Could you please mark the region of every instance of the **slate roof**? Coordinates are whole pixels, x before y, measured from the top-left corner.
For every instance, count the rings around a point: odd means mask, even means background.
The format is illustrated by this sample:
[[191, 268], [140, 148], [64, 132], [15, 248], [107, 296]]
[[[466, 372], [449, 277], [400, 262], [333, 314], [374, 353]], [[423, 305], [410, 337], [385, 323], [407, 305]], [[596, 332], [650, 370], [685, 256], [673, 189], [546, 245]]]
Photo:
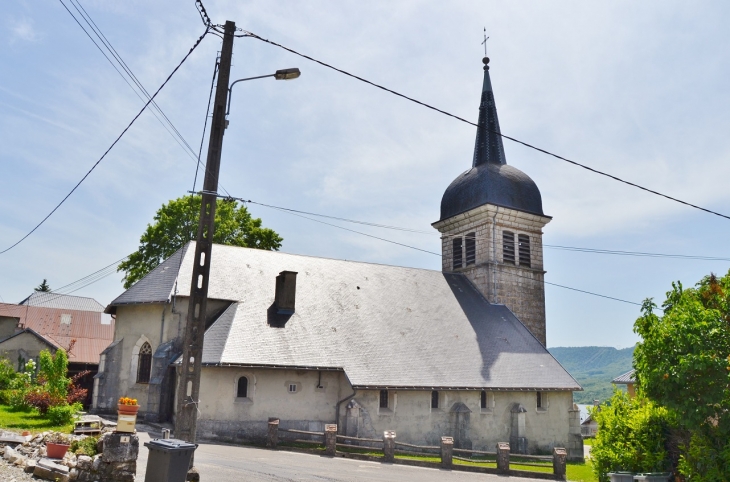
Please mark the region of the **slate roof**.
[[635, 370], [632, 370], [617, 377], [612, 380], [612, 383], [617, 384], [632, 384], [636, 382], [635, 375]]
[[81, 311], [100, 312], [104, 312], [104, 306], [92, 298], [76, 296], [60, 294], [49, 292], [35, 292], [18, 304], [38, 307], [64, 309]]
[[[243, 365], [343, 369], [354, 387], [433, 388], [484, 388], [512, 390], [581, 390], [579, 385], [505, 306], [489, 304], [464, 275], [435, 271], [321, 258], [218, 245], [213, 245], [209, 298], [235, 301], [206, 332], [202, 363], [212, 365]], [[296, 311], [282, 328], [270, 327], [276, 275], [285, 270], [297, 272]], [[148, 293], [169, 293], [174, 284], [166, 270], [156, 270], [135, 285], [140, 302], [149, 302]], [[178, 291], [189, 293], [194, 247], [191, 243], [181, 263]], [[137, 302], [133, 293], [127, 292], [112, 303], [129, 303]]]

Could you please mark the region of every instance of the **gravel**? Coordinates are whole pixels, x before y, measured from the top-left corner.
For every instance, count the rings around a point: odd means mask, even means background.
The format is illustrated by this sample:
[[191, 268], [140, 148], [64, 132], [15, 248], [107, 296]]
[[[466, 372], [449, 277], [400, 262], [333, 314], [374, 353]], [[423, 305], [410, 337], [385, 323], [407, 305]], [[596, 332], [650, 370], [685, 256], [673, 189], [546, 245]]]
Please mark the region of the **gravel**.
[[33, 481], [37, 482], [38, 479], [34, 479], [32, 475], [24, 472], [23, 468], [14, 465], [8, 464], [6, 460], [0, 458], [0, 480], [4, 482], [14, 482]]

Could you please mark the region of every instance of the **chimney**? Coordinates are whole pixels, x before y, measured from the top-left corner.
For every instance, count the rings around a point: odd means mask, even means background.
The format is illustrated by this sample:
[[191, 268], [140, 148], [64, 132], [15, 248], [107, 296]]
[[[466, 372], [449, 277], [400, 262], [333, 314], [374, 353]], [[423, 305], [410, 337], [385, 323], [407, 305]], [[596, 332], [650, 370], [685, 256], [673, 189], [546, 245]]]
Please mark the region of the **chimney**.
[[276, 277], [275, 306], [278, 314], [283, 315], [291, 315], [295, 313], [296, 281], [297, 272], [287, 271], [283, 271]]

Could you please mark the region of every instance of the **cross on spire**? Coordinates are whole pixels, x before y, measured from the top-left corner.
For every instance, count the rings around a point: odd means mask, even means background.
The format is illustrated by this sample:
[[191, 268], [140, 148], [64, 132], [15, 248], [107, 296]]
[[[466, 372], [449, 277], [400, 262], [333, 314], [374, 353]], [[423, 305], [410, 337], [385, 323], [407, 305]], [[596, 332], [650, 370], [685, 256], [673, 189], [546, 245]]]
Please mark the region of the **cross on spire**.
[[483, 39], [482, 45], [484, 45], [485, 55], [486, 58], [487, 56], [487, 41], [489, 38], [490, 37], [486, 36], [486, 28], [484, 28], [484, 41]]

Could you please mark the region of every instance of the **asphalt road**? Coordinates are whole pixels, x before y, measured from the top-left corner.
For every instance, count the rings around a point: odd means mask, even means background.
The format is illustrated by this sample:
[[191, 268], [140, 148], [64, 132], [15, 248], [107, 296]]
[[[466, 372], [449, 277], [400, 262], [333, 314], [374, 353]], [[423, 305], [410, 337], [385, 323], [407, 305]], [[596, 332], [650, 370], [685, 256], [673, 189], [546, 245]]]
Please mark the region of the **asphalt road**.
[[[527, 482], [536, 480], [523, 478], [440, 470], [436, 469], [396, 465], [340, 458], [332, 458], [300, 453], [228, 445], [200, 444], [195, 454], [195, 464], [201, 475], [201, 482], [289, 482], [298, 481], [337, 482], [400, 482], [407, 481], [430, 482], [465, 482], [480, 481]], [[137, 481], [144, 481], [147, 459], [147, 450], [142, 443], [150, 439], [148, 432], [138, 432], [140, 440], [140, 452], [138, 460]]]

